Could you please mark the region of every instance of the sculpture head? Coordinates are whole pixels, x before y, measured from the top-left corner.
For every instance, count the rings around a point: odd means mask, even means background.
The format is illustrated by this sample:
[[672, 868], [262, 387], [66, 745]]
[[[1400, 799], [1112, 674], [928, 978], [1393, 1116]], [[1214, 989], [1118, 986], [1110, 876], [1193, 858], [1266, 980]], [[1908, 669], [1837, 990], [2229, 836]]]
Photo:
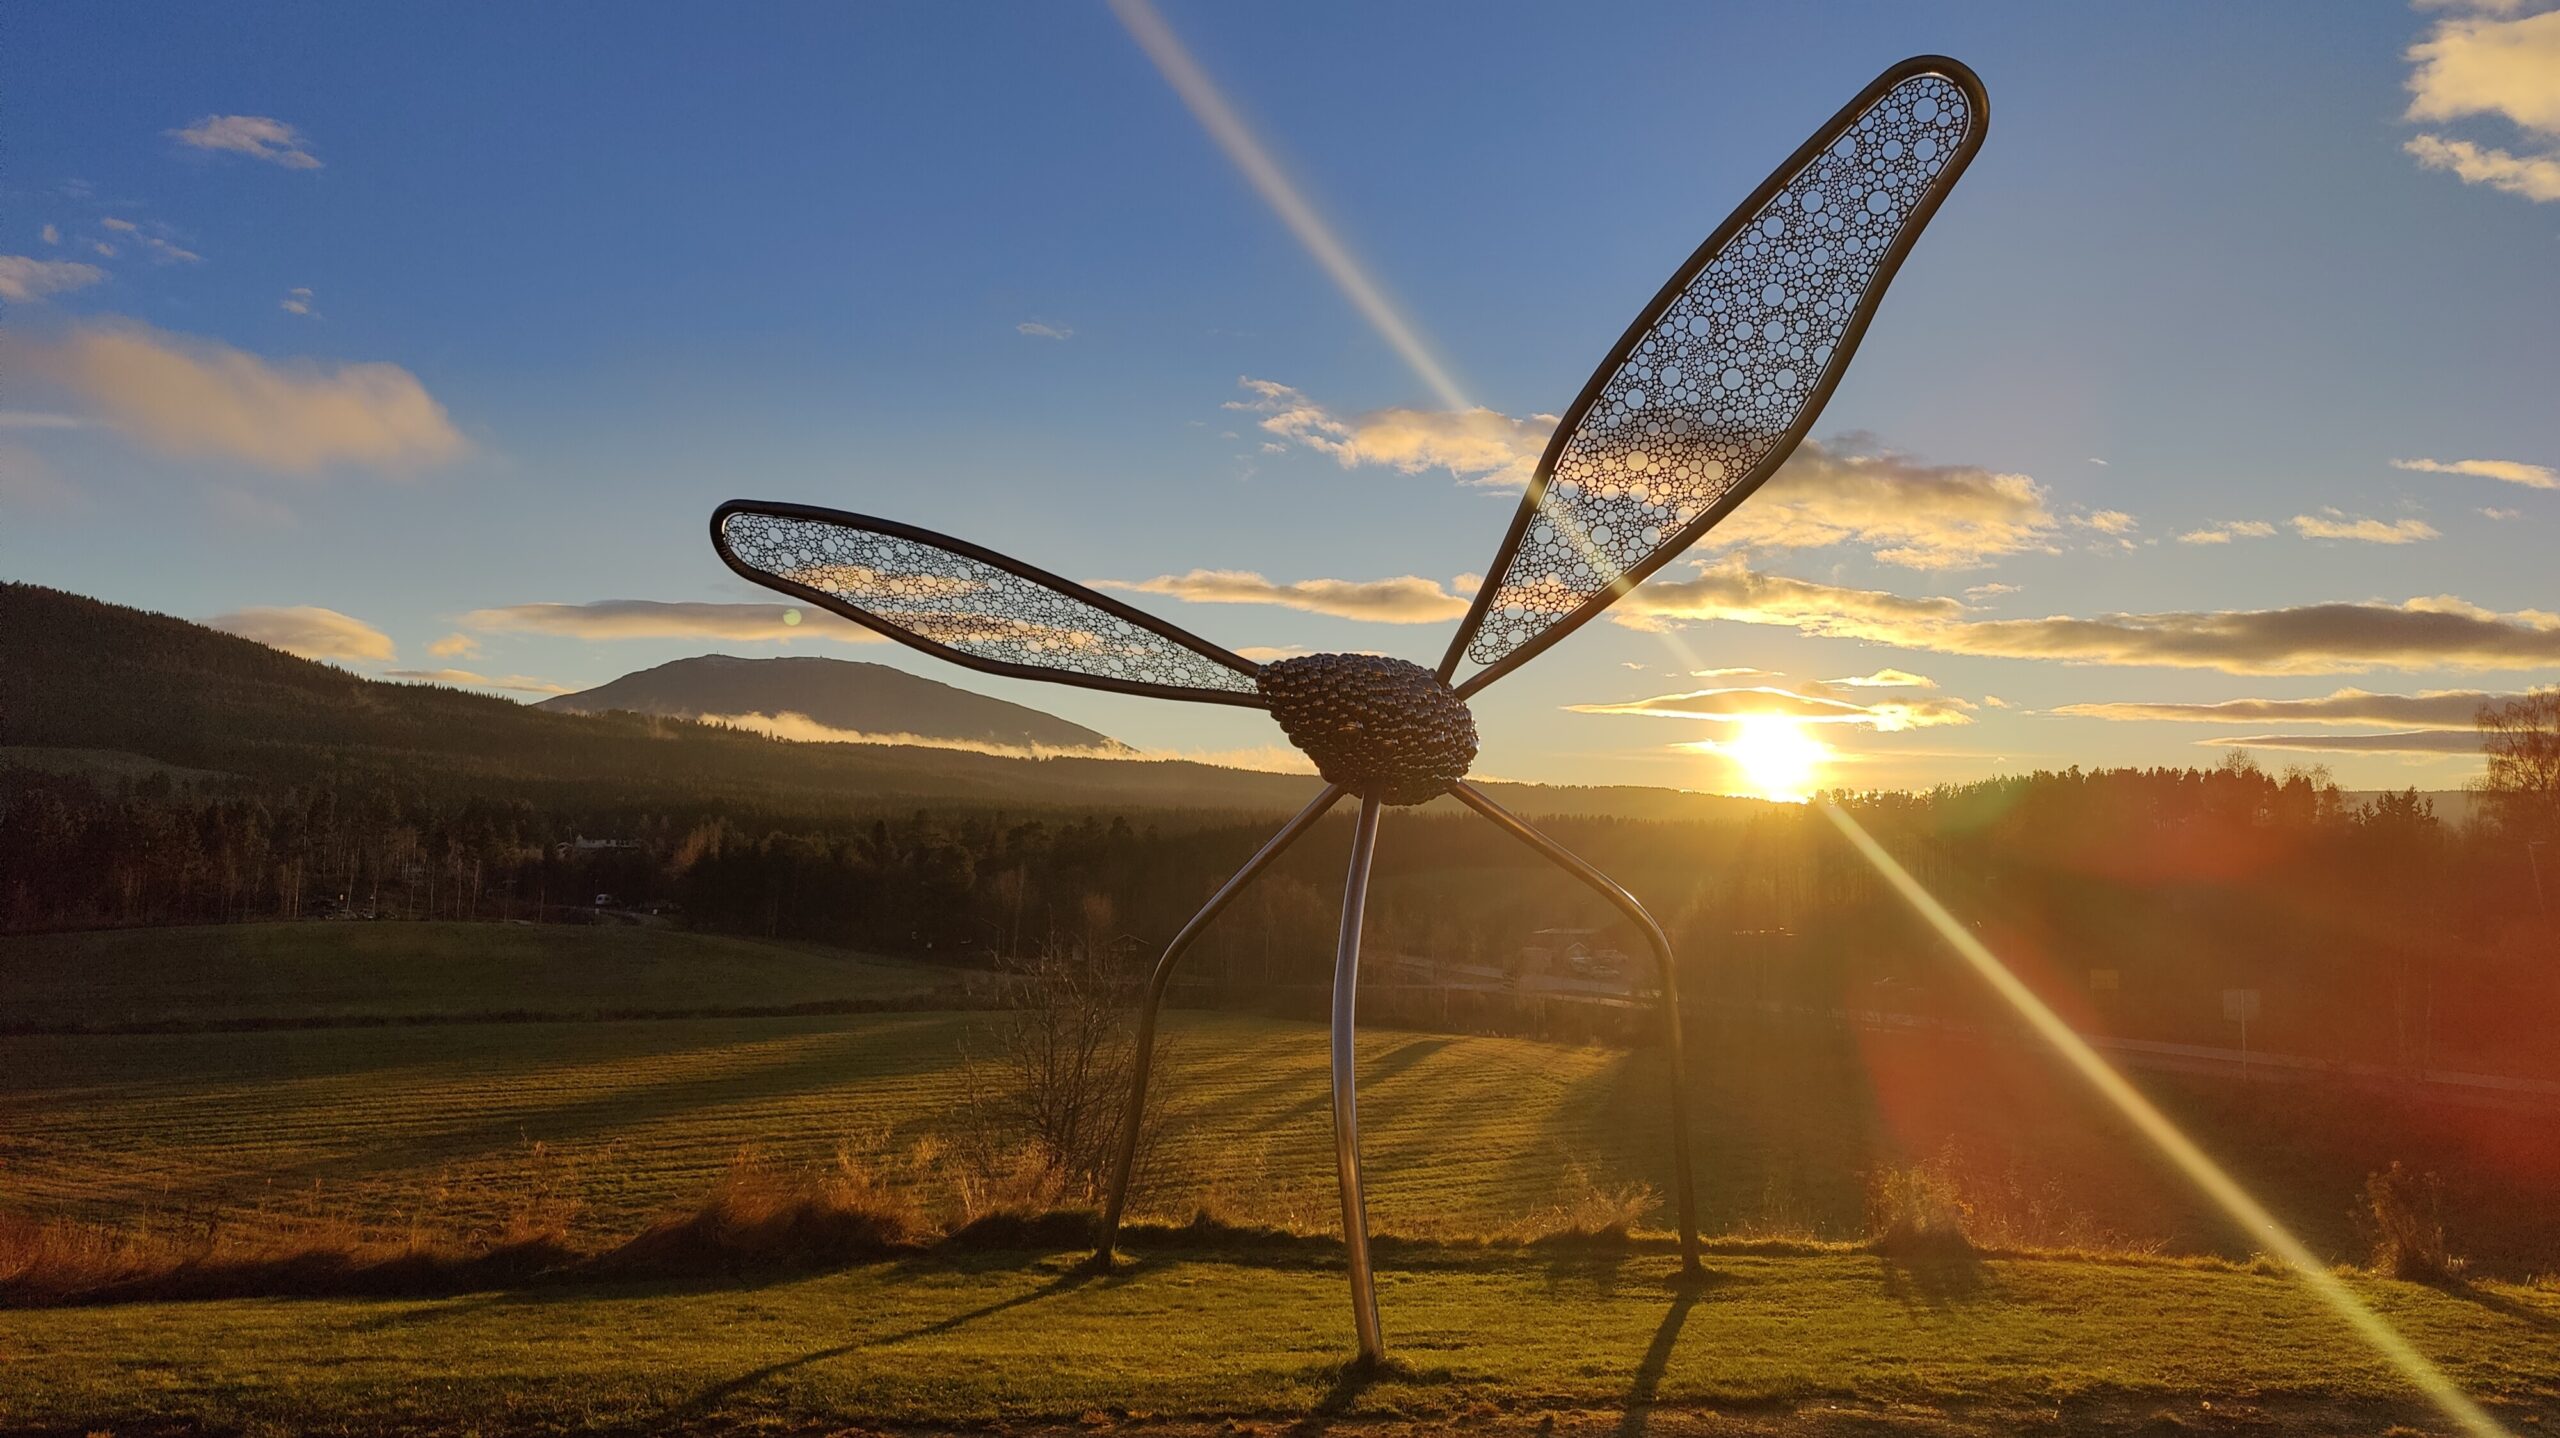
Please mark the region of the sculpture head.
[[1318, 654], [1277, 661], [1263, 666], [1258, 688], [1290, 741], [1311, 758], [1326, 781], [1394, 806], [1421, 804], [1443, 793], [1466, 774], [1478, 749], [1473, 715], [1451, 687], [1429, 669], [1403, 660], [1366, 654]]

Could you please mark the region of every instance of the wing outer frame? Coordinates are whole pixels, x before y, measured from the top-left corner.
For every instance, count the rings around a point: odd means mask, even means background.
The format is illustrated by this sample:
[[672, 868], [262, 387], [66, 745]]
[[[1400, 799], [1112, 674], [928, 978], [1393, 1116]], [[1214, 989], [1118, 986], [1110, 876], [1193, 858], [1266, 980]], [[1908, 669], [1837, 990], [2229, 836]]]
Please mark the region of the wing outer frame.
[[963, 667], [997, 675], [1166, 699], [1268, 709], [1260, 691], [1222, 691], [1161, 684], [1016, 663], [967, 653], [926, 638], [833, 595], [747, 564], [730, 548], [723, 528], [731, 515], [750, 514], [847, 526], [938, 548], [990, 566], [1123, 620], [1258, 682], [1263, 666], [1146, 612], [1072, 581], [973, 543], [902, 522], [818, 506], [778, 501], [732, 499], [715, 508], [708, 527], [715, 552], [734, 572], [760, 586], [786, 594], [850, 620], [889, 639]]
[[1963, 91], [1970, 109], [1966, 131], [1884, 255], [1834, 349], [1830, 363], [1769, 455], [1692, 522], [1573, 611], [1453, 687], [1462, 700], [1529, 661], [1603, 612], [1657, 570], [1684, 553], [1750, 495], [1792, 455], [1828, 403], [1900, 266], [1983, 143], [1990, 117], [1987, 91], [1971, 68], [1949, 57], [1925, 54], [1904, 59], [1881, 73], [1821, 126], [1749, 194], [1686, 260], [1632, 322], [1592, 375], [1551, 436], [1520, 507], [1436, 673], [1450, 682], [1506, 578], [1523, 539], [1539, 512], [1556, 464], [1608, 382], [1668, 310], [1737, 234], [1801, 171], [1856, 123], [1857, 118], [1898, 84], [1923, 74], [1940, 74]]

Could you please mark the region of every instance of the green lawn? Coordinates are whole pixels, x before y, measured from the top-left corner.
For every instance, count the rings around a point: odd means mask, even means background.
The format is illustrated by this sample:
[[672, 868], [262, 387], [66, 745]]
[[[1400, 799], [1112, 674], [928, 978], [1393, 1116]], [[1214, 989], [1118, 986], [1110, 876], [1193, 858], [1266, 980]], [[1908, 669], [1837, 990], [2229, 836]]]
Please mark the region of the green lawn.
[[[183, 1034], [0, 1037], [0, 1149], [13, 1207], [99, 1216], [303, 1200], [316, 1181], [330, 1204], [396, 1214], [434, 1194], [447, 1217], [488, 1217], [535, 1183], [565, 1184], [585, 1202], [584, 1226], [620, 1233], [704, 1187], [743, 1146], [787, 1162], [829, 1156], [840, 1143], [885, 1158], [948, 1126], [962, 1089], [957, 1055], [981, 1014], [889, 1013], [806, 1018], [472, 1025]], [[1659, 1072], [1642, 1056], [1508, 1040], [1385, 1033], [1364, 1038], [1364, 1099], [1376, 1210], [1384, 1226], [1416, 1231], [1516, 1218], [1566, 1193], [1575, 1160], [1602, 1178], [1661, 1176], [1659, 1107], [1636, 1090]], [[1334, 1202], [1321, 1027], [1235, 1015], [1181, 1014], [1166, 1087], [1185, 1112], [1164, 1167], [1190, 1175], [1180, 1197], [1221, 1190], [1272, 1216], [1322, 1221]]]
[[841, 952], [618, 924], [586, 926], [371, 922], [305, 922], [99, 932], [0, 938], [0, 1025], [88, 1025], [431, 1016], [512, 1011], [567, 1015], [639, 1010], [680, 1012], [887, 999], [922, 993], [952, 980], [949, 971]]
[[[2293, 1412], [2294, 1422], [2241, 1422], [2236, 1431], [2379, 1431], [2394, 1421], [2445, 1431], [2395, 1374], [2289, 1280], [2223, 1269], [2019, 1260], [1917, 1270], [1865, 1255], [1714, 1258], [1715, 1281], [1691, 1300], [1673, 1294], [1670, 1259], [1489, 1256], [1386, 1264], [1380, 1298], [1396, 1368], [1365, 1384], [1344, 1372], [1348, 1317], [1341, 1273], [1330, 1266], [1156, 1251], [1107, 1278], [1078, 1274], [1069, 1255], [917, 1259], [770, 1282], [531, 1290], [419, 1301], [285, 1300], [150, 1304], [0, 1314], [0, 1429], [103, 1431], [829, 1431], [845, 1423], [986, 1424], [1305, 1415], [1440, 1418], [1657, 1405], [1813, 1414], [1806, 1431], [1880, 1431], [1874, 1420], [1829, 1425], [1828, 1409], [1901, 1411], [1916, 1430], [1967, 1414], [2166, 1410], [2145, 1432], [2193, 1432], [2220, 1410]], [[2560, 1292], [2493, 1287], [2462, 1296], [2389, 1281], [2355, 1286], [2402, 1334], [2523, 1433], [2560, 1418]]]

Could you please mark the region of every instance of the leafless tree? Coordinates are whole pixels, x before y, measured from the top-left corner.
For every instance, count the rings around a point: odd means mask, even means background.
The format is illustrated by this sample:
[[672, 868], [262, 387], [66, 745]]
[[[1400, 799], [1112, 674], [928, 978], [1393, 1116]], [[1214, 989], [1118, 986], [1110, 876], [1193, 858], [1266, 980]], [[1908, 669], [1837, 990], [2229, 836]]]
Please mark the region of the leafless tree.
[[2476, 716], [2489, 766], [2479, 786], [2503, 828], [2524, 842], [2560, 840], [2560, 688], [2548, 688], [2480, 708]]
[[[974, 1044], [963, 1062], [965, 1137], [978, 1160], [993, 1172], [1029, 1161], [1045, 1171], [1063, 1196], [1087, 1199], [1101, 1192], [1114, 1158], [1136, 1049], [1125, 958], [1114, 944], [1084, 942], [1046, 945], [1011, 967], [1004, 982], [1003, 1004], [979, 1048]], [[1165, 1126], [1165, 1115], [1153, 1096], [1141, 1127], [1138, 1165], [1141, 1176]]]

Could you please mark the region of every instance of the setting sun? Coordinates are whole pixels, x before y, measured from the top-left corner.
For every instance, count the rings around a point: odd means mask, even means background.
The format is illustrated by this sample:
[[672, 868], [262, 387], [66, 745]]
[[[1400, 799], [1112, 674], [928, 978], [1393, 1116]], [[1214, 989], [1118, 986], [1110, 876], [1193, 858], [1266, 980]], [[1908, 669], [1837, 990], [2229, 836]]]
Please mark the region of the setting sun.
[[1816, 776], [1834, 752], [1802, 722], [1778, 716], [1753, 716], [1739, 720], [1734, 736], [1715, 745], [1715, 751], [1730, 760], [1755, 795], [1782, 802], [1801, 803], [1811, 798]]

